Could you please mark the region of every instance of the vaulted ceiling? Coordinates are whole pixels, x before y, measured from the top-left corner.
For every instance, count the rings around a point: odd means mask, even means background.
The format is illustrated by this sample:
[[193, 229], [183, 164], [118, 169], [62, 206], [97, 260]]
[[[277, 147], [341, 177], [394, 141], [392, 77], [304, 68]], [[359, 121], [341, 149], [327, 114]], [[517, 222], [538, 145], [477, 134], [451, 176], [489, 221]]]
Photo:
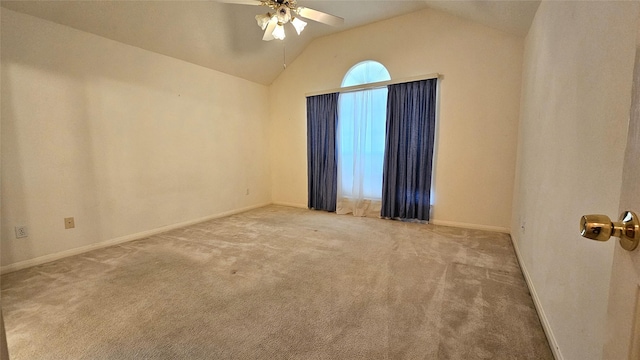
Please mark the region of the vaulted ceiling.
[[275, 79], [283, 69], [283, 64], [292, 62], [313, 39], [341, 31], [428, 8], [437, 9], [520, 36], [526, 36], [540, 1], [517, 0], [513, 1], [435, 1], [429, 0], [417, 1], [379, 0], [362, 1], [352, 0], [298, 0], [299, 5], [330, 13], [345, 18], [345, 24], [339, 27], [333, 27], [311, 21], [299, 37], [289, 28], [286, 40], [262, 41], [262, 31], [255, 22], [255, 15], [267, 12], [263, 7], [224, 3], [214, 0], [202, 1], [1, 1], [2, 7], [44, 19], [127, 44], [267, 85]]

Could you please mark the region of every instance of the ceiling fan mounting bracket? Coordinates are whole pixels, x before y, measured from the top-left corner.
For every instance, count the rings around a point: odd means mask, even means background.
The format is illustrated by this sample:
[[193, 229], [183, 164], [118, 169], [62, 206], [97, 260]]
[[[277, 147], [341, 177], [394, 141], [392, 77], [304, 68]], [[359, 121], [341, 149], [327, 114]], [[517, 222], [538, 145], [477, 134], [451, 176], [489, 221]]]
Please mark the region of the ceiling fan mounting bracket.
[[269, 7], [275, 10], [279, 8], [284, 7], [288, 8], [291, 10], [295, 10], [297, 6], [296, 0], [262, 0], [260, 1], [261, 5]]

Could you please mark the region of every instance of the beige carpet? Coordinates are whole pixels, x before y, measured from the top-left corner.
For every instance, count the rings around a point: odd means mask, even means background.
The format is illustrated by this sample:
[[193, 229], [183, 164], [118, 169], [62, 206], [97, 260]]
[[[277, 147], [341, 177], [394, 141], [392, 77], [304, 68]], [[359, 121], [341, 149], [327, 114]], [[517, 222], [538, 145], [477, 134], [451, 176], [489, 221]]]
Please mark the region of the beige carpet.
[[553, 359], [507, 235], [495, 233], [343, 215], [283, 207], [272, 206], [208, 222], [4, 275], [2, 279], [2, 303], [11, 359], [521, 359]]

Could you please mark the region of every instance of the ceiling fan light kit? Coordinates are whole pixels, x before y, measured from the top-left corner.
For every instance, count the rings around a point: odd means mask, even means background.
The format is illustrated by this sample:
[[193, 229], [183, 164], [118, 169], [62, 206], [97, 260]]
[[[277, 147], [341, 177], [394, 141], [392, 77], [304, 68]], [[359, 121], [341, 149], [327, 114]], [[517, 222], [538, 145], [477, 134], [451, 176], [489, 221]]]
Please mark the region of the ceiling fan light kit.
[[282, 40], [286, 37], [285, 33], [284, 26], [279, 23], [278, 23], [272, 33], [273, 37], [276, 39]]
[[272, 14], [268, 13], [266, 14], [264, 14], [256, 15], [255, 19], [256, 19], [258, 26], [262, 28], [262, 30], [265, 30], [268, 24], [272, 17]]
[[294, 27], [295, 28], [298, 35], [302, 34], [301, 33], [304, 29], [307, 24], [307, 23], [303, 21], [298, 18], [293, 18], [293, 19], [291, 22], [291, 23]]
[[275, 39], [283, 40], [286, 37], [284, 25], [290, 22], [299, 36], [307, 24], [307, 23], [300, 18], [305, 18], [322, 23], [334, 26], [339, 26], [344, 23], [344, 19], [339, 17], [315, 10], [297, 6], [296, 0], [256, 0], [256, 5], [266, 6], [274, 10], [275, 13], [268, 12], [265, 14], [256, 15], [255, 18], [259, 27], [265, 32], [262, 40], [269, 41]]

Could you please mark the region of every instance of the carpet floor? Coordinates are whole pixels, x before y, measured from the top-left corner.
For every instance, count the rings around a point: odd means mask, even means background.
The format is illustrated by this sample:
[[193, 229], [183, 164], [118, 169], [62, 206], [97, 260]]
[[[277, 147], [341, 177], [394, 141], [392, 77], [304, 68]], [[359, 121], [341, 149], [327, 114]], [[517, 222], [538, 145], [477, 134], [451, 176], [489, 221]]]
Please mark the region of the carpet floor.
[[351, 216], [277, 206], [270, 206], [240, 214], [210, 221], [3, 275], [1, 281], [3, 310], [11, 359], [414, 359], [553, 359], [508, 235], [490, 232]]

